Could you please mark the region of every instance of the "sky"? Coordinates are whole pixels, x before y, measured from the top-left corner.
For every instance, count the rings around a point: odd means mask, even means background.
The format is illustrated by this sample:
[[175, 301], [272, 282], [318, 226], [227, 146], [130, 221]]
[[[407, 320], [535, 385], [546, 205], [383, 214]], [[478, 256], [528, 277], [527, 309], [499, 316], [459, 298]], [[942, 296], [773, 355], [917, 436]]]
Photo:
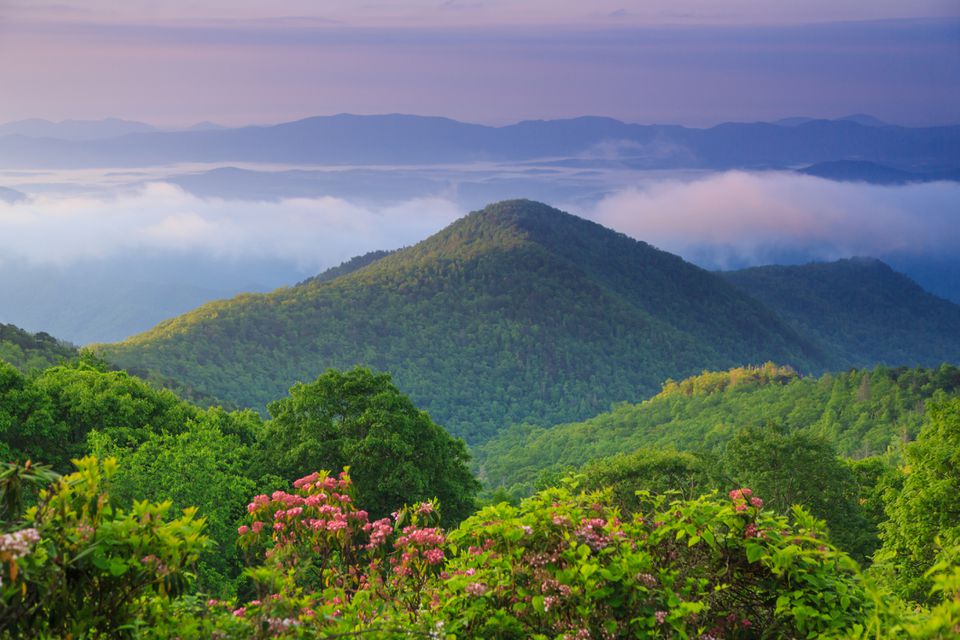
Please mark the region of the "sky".
[[724, 121], [772, 120], [791, 116], [836, 117], [863, 112], [903, 125], [957, 123], [960, 110], [960, 3], [955, 0], [727, 0], [591, 0], [276, 0], [270, 3], [247, 0], [67, 0], [55, 3], [32, 0], [0, 0], [0, 122], [36, 117], [54, 120], [120, 117], [165, 126], [183, 126], [206, 120], [231, 125], [280, 122], [313, 115], [340, 113], [409, 113], [446, 116], [473, 122], [504, 124], [524, 119], [606, 115], [634, 122], [707, 126]]

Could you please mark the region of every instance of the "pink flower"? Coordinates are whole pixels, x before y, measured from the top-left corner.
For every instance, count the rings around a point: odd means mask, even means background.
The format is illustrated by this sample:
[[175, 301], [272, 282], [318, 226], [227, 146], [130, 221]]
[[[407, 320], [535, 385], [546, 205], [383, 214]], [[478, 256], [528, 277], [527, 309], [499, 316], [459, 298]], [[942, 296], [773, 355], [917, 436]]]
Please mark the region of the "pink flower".
[[659, 610], [654, 613], [657, 624], [663, 624], [667, 617], [668, 613], [663, 610]]
[[232, 612], [232, 614], [236, 617], [241, 617], [245, 616], [246, 611], [246, 607], [240, 607]]
[[487, 585], [481, 582], [473, 582], [467, 584], [465, 589], [468, 594], [472, 596], [481, 596], [485, 594], [487, 590]]
[[417, 509], [417, 513], [422, 514], [428, 514], [433, 513], [434, 509], [432, 504], [428, 502], [423, 502], [425, 503], [421, 503]]
[[237, 530], [239, 535], [242, 536], [247, 534], [250, 528], [246, 525], [242, 525]]
[[762, 508], [764, 503], [763, 504], [763, 500], [757, 497], [752, 497], [750, 500], [750, 504], [756, 508]]
[[299, 489], [306, 485], [314, 483], [318, 479], [319, 475], [317, 472], [314, 472], [293, 482], [293, 486]]
[[746, 511], [748, 508], [747, 504], [741, 503], [736, 505], [735, 506], [735, 511], [740, 512]]
[[264, 524], [263, 522], [259, 521], [254, 521], [252, 524], [252, 530], [254, 534], [258, 534], [262, 531]]
[[429, 550], [424, 553], [426, 560], [430, 565], [435, 565], [442, 561], [444, 557], [444, 551], [438, 548], [434, 548]]

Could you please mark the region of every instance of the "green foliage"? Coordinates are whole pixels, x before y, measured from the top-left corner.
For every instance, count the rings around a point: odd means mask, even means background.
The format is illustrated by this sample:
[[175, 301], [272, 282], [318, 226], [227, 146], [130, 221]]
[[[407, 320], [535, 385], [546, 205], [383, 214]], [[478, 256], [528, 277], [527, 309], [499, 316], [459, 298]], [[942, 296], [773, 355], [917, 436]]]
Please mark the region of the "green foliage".
[[0, 439], [7, 444], [13, 457], [43, 461], [61, 472], [70, 469], [70, 459], [83, 456], [87, 452], [86, 436], [93, 428], [107, 434], [118, 443], [131, 444], [142, 442], [152, 433], [162, 431], [178, 432], [198, 410], [167, 391], [154, 389], [142, 381], [123, 372], [104, 372], [82, 359], [77, 365], [52, 367], [31, 377], [22, 375], [0, 362]]
[[0, 360], [4, 361], [23, 371], [35, 371], [59, 364], [77, 357], [78, 351], [75, 346], [57, 339], [44, 332], [30, 333], [11, 324], [0, 323]]
[[904, 470], [906, 474], [902, 489], [888, 504], [889, 519], [882, 527], [883, 546], [876, 556], [876, 567], [903, 597], [922, 603], [932, 603], [939, 597], [932, 590], [930, 569], [950, 557], [954, 562], [960, 557], [955, 548], [960, 545], [960, 511], [958, 499], [960, 495], [960, 398], [953, 398], [934, 405], [929, 412], [929, 419], [916, 442], [907, 448]]
[[266, 424], [260, 444], [259, 466], [283, 477], [299, 477], [318, 467], [350, 468], [360, 498], [372, 514], [379, 518], [413, 502], [439, 498], [449, 522], [459, 521], [472, 511], [473, 498], [479, 487], [466, 465], [468, 457], [463, 441], [453, 438], [433, 422], [391, 383], [389, 375], [357, 368], [346, 372], [330, 370], [309, 384], [298, 384], [291, 388], [290, 395], [269, 405], [272, 420]]
[[253, 433], [235, 433], [238, 429], [230, 427], [245, 415], [227, 414], [221, 410], [211, 409], [188, 421], [181, 433], [151, 433], [145, 441], [134, 447], [119, 447], [108, 435], [95, 431], [90, 433], [91, 451], [99, 457], [116, 457], [120, 468], [112, 479], [111, 496], [117, 504], [129, 505], [139, 500], [170, 501], [176, 511], [197, 506], [206, 521], [206, 531], [212, 542], [200, 556], [198, 567], [199, 585], [205, 592], [222, 594], [233, 592], [232, 579], [240, 573], [239, 561], [234, 547], [236, 527], [244, 512], [245, 498], [256, 489], [254, 481], [248, 477]]
[[617, 405], [609, 412], [580, 423], [563, 424], [546, 429], [529, 425], [512, 426], [490, 441], [472, 449], [480, 475], [489, 485], [511, 487], [518, 484], [528, 492], [545, 468], [578, 468], [588, 461], [645, 448], [653, 448], [720, 453], [738, 428], [776, 425], [789, 433], [801, 430], [830, 442], [840, 455], [860, 458], [883, 453], [917, 437], [924, 419], [926, 402], [942, 394], [953, 394], [960, 390], [960, 368], [944, 365], [936, 369], [885, 368], [800, 378], [788, 374], [771, 365], [761, 368], [738, 368], [726, 373], [707, 373], [679, 383], [668, 381], [662, 393], [642, 403]]
[[[186, 591], [191, 581], [190, 570], [206, 540], [202, 533], [203, 521], [195, 518], [195, 509], [187, 509], [180, 518], [170, 518], [171, 503], [136, 502], [129, 511], [114, 508], [104, 488], [116, 469], [112, 459], [100, 463], [92, 457], [77, 461], [77, 472], [62, 478], [40, 493], [38, 505], [29, 509], [21, 520], [26, 526], [4, 535], [0, 545], [7, 557], [0, 556], [4, 580], [0, 588], [0, 633], [12, 638], [31, 637], [129, 637], [128, 623], [145, 610], [144, 597], [166, 601]], [[9, 542], [16, 538], [22, 543], [11, 552]]]
[[833, 541], [861, 562], [871, 556], [877, 545], [876, 532], [871, 536], [867, 518], [861, 510], [859, 486], [849, 465], [837, 458], [835, 448], [821, 437], [800, 431], [789, 433], [772, 425], [765, 428], [755, 427], [738, 430], [725, 449], [717, 470], [728, 478], [726, 486], [749, 486], [765, 498], [767, 506], [779, 513], [789, 513], [793, 505], [800, 505], [827, 523]]
[[691, 499], [707, 492], [717, 484], [710, 476], [712, 466], [699, 455], [682, 452], [641, 449], [629, 454], [622, 454], [598, 460], [586, 465], [581, 469], [579, 479], [581, 488], [594, 490], [609, 489], [615, 504], [625, 513], [635, 513], [642, 504], [637, 491], [655, 494], [672, 494]]
[[913, 281], [878, 260], [867, 258], [855, 258], [829, 263], [816, 263], [799, 266], [765, 266], [724, 273], [723, 277], [773, 310], [800, 334], [809, 338], [822, 348], [827, 366], [832, 369], [872, 366], [878, 364], [935, 366], [943, 362], [960, 362], [960, 307], [925, 291]]
[[[622, 514], [612, 491], [579, 492], [575, 480], [541, 492], [515, 506], [502, 504], [485, 507], [448, 533], [440, 529], [436, 502], [414, 504], [388, 518], [372, 521], [357, 501], [350, 475], [316, 472], [295, 481], [293, 491], [254, 496], [238, 535], [246, 556], [251, 595], [239, 600], [211, 599], [183, 591], [204, 539], [190, 509], [181, 519], [167, 520], [170, 505], [138, 502], [130, 513], [114, 509], [102, 486], [116, 471], [114, 462], [78, 461], [80, 471], [57, 482], [16, 526], [15, 536], [0, 535], [0, 561], [5, 581], [0, 589], [0, 636], [219, 639], [348, 637], [543, 638], [635, 637], [654, 638], [852, 638], [900, 637], [933, 640], [955, 637], [960, 621], [960, 547], [950, 548], [928, 572], [932, 608], [911, 608], [860, 572], [857, 563], [831, 545], [824, 524], [797, 506], [788, 518], [769, 511], [750, 488], [676, 501], [641, 490], [630, 514]], [[677, 470], [697, 468], [681, 455], [651, 456], [607, 468], [645, 470], [639, 474], [658, 483]]]
[[512, 423], [552, 424], [589, 417], [620, 401], [653, 393], [664, 379], [689, 375], [699, 370], [775, 359], [805, 370], [822, 367], [819, 351], [766, 309], [718, 277], [648, 245], [538, 203], [509, 200], [471, 214], [418, 245], [388, 255], [333, 279], [319, 278], [266, 295], [247, 295], [209, 304], [119, 344], [98, 346], [98, 352], [120, 366], [149, 370], [186, 383], [191, 388], [238, 405], [260, 409], [297, 380], [311, 380], [328, 367], [346, 369], [360, 365], [391, 372], [398, 386], [453, 434], [476, 444]]

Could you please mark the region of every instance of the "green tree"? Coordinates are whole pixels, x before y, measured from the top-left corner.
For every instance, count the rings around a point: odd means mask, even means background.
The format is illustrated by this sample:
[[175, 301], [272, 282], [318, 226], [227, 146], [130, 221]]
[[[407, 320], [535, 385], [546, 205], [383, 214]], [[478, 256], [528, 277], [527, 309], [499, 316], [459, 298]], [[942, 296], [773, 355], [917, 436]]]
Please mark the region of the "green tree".
[[702, 457], [693, 453], [642, 449], [629, 454], [623, 454], [599, 460], [585, 466], [582, 470], [584, 477], [582, 485], [585, 489], [597, 490], [609, 487], [618, 506], [629, 512], [635, 511], [641, 504], [636, 492], [641, 490], [657, 494], [668, 492], [678, 492], [684, 499], [691, 499], [707, 492], [710, 487], [706, 465]]
[[960, 397], [933, 404], [928, 413], [929, 418], [916, 442], [907, 448], [903, 489], [887, 505], [888, 520], [883, 526], [881, 535], [883, 543], [877, 555], [877, 569], [882, 572], [901, 595], [917, 602], [930, 602], [932, 582], [926, 574], [940, 560], [944, 550], [960, 544], [960, 427]]
[[802, 431], [789, 432], [776, 425], [739, 429], [727, 446], [721, 461], [720, 470], [728, 476], [727, 487], [749, 486], [759, 495], [763, 495], [767, 506], [781, 513], [789, 513], [793, 505], [801, 505], [814, 515], [825, 520], [834, 542], [860, 560], [870, 555], [876, 546], [875, 539], [864, 538], [863, 532], [868, 531], [869, 523], [859, 507], [859, 488], [851, 468], [837, 457], [835, 448], [826, 440]]
[[126, 507], [140, 500], [171, 501], [176, 511], [195, 506], [207, 522], [206, 531], [212, 542], [201, 555], [198, 566], [199, 586], [209, 593], [227, 594], [232, 591], [232, 581], [241, 571], [235, 545], [238, 522], [245, 513], [246, 498], [255, 490], [255, 483], [246, 476], [251, 452], [249, 444], [228, 425], [235, 421], [235, 414], [228, 414], [218, 409], [211, 409], [186, 423], [184, 432], [151, 434], [140, 446], [119, 447], [106, 434], [91, 431], [90, 440], [92, 453], [101, 458], [109, 456], [117, 458], [120, 468], [112, 480], [111, 496], [116, 503]]
[[376, 517], [388, 514], [404, 505], [433, 498], [439, 498], [447, 522], [456, 522], [470, 514], [479, 485], [466, 466], [468, 455], [463, 442], [450, 436], [394, 386], [389, 375], [360, 367], [344, 372], [330, 369], [310, 384], [300, 383], [291, 388], [289, 396], [267, 406], [273, 419], [266, 424], [260, 444], [259, 468], [282, 477], [300, 477], [317, 468], [349, 468], [362, 504]]

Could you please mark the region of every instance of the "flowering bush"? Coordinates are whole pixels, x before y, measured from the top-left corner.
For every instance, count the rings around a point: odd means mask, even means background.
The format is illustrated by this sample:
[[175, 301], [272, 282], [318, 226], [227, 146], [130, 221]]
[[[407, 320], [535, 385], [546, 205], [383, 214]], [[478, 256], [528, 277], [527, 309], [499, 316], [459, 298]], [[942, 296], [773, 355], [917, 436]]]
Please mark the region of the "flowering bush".
[[908, 637], [934, 639], [954, 637], [960, 622], [960, 574], [946, 558], [931, 576], [941, 603], [931, 611], [912, 610], [865, 579], [854, 561], [827, 542], [822, 523], [796, 507], [790, 519], [765, 511], [763, 500], [745, 487], [720, 496], [670, 501], [640, 491], [636, 513], [622, 518], [609, 491], [580, 494], [573, 484], [544, 491], [514, 507], [506, 504], [486, 507], [449, 534], [439, 527], [438, 505], [433, 501], [408, 506], [386, 518], [372, 520], [354, 501], [350, 473], [315, 472], [294, 482], [292, 490], [253, 497], [237, 536], [248, 560], [249, 595], [236, 601], [182, 593], [202, 538], [192, 513], [167, 522], [164, 505], [139, 504], [130, 514], [112, 511], [101, 487], [113, 464], [79, 461], [80, 470], [45, 493], [18, 530], [0, 536], [0, 560], [17, 568], [4, 574], [2, 618], [10, 636], [54, 635], [199, 639], [354, 637], [509, 638], [715, 638]]
[[744, 487], [721, 499], [714, 496], [668, 503], [663, 498], [641, 493], [639, 513], [623, 521], [607, 493], [579, 494], [565, 487], [547, 490], [515, 507], [504, 504], [485, 508], [448, 535], [438, 527], [435, 503], [413, 505], [387, 519], [372, 521], [353, 502], [349, 475], [318, 472], [294, 482], [294, 492], [256, 496], [248, 506], [250, 521], [239, 528], [242, 546], [265, 563], [248, 573], [257, 585], [256, 597], [244, 603], [210, 601], [206, 611], [223, 637], [309, 637], [313, 635], [366, 632], [381, 635], [416, 633], [455, 637], [538, 637], [561, 638], [673, 637], [728, 638], [838, 636], [857, 633], [872, 607], [856, 564], [826, 541], [822, 524], [797, 508], [792, 522], [763, 510], [763, 500]]
[[710, 497], [667, 504], [664, 499], [641, 494], [644, 507], [632, 520], [622, 521], [605, 493], [575, 495], [566, 489], [551, 489], [523, 502], [519, 508], [502, 505], [482, 510], [449, 536], [459, 550], [445, 567], [448, 576], [439, 617], [457, 636], [490, 637], [496, 636], [586, 638], [643, 637], [801, 637], [839, 633], [853, 628], [863, 616], [866, 603], [855, 563], [824, 541], [822, 525], [797, 509], [796, 525], [762, 510], [762, 501], [746, 488], [732, 492], [726, 501]]
[[193, 575], [189, 572], [206, 540], [202, 533], [203, 521], [195, 518], [195, 510], [188, 510], [179, 518], [168, 519], [170, 503], [152, 504], [138, 501], [129, 512], [113, 509], [104, 487], [115, 470], [115, 462], [86, 458], [75, 462], [79, 471], [59, 479], [50, 488], [40, 492], [38, 504], [22, 515], [23, 528], [0, 536], [0, 563], [6, 563], [5, 579], [0, 587], [0, 631], [15, 637], [94, 637], [98, 635], [122, 637], [128, 624], [146, 611], [145, 598], [154, 597], [166, 602], [185, 591]]

